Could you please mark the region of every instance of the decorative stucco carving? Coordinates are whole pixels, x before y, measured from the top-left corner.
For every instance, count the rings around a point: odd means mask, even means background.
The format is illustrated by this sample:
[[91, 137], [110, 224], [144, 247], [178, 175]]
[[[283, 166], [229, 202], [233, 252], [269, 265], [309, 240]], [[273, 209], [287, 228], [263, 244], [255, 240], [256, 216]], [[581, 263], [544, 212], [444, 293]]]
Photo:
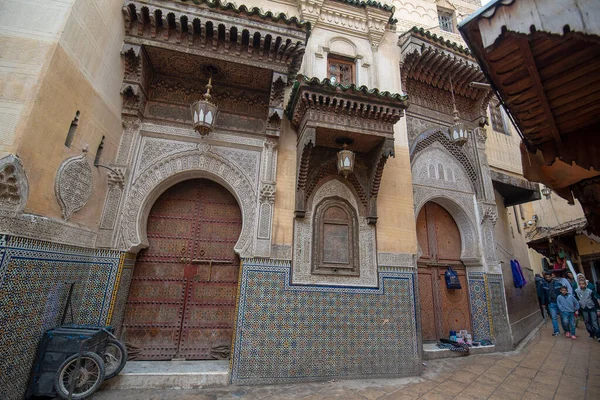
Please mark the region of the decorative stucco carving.
[[91, 196], [93, 187], [92, 171], [87, 159], [87, 149], [84, 149], [82, 156], [71, 157], [65, 160], [58, 169], [55, 180], [55, 194], [62, 211], [63, 219], [69, 220], [73, 213], [83, 208]]
[[110, 170], [108, 171], [107, 178], [109, 187], [117, 187], [121, 189], [124, 187], [126, 176], [126, 168], [112, 165]]
[[472, 154], [468, 153], [466, 149], [455, 144], [450, 141], [448, 135], [447, 130], [443, 128], [432, 128], [420, 134], [411, 145], [410, 152], [411, 160], [415, 158], [421, 151], [423, 151], [436, 142], [442, 145], [449, 154], [459, 162], [467, 175], [474, 191], [477, 195], [481, 192], [480, 185], [480, 180], [474, 162]]
[[427, 148], [416, 155], [412, 160], [411, 165], [413, 180], [413, 184], [451, 190], [456, 190], [468, 193], [474, 193], [474, 189], [471, 181], [469, 177], [465, 172], [462, 165], [438, 142], [434, 142]]
[[252, 257], [253, 245], [256, 229], [256, 223], [257, 195], [255, 185], [246, 175], [239, 166], [235, 165], [231, 159], [215, 153], [211, 150], [201, 152], [197, 149], [171, 155], [158, 160], [147, 168], [131, 185], [121, 214], [119, 246], [129, 251], [136, 251], [148, 245], [146, 233], [146, 221], [150, 210], [155, 201], [164, 190], [183, 180], [204, 177], [215, 180], [230, 190], [240, 205], [243, 217], [243, 225], [239, 240], [234, 247], [235, 251], [242, 257]]
[[97, 235], [94, 231], [78, 226], [72, 226], [65, 222], [30, 214], [22, 213], [13, 217], [0, 215], [0, 233], [30, 238], [50, 242], [92, 248], [95, 246]]
[[497, 208], [495, 204], [491, 205], [488, 205], [480, 204], [481, 226], [489, 222], [494, 227], [498, 219]]
[[378, 264], [379, 268], [392, 267], [416, 267], [416, 254], [400, 253], [395, 253], [380, 252], [378, 255]]
[[[304, 218], [296, 220], [294, 225], [293, 266], [293, 274], [292, 279], [293, 283], [307, 284], [351, 285], [376, 287], [377, 283], [377, 263], [375, 226], [369, 224], [366, 217], [359, 214], [359, 205], [352, 191], [340, 180], [336, 178], [326, 182], [317, 189], [309, 201], [307, 210]], [[313, 254], [313, 238], [314, 220], [313, 216], [316, 206], [325, 199], [332, 197], [345, 198], [353, 208], [358, 216], [359, 254], [360, 276], [345, 276], [315, 275], [311, 274]]]
[[13, 216], [23, 211], [27, 201], [29, 188], [27, 178], [21, 162], [17, 156], [9, 155], [0, 159], [0, 215]]
[[[336, 32], [342, 32], [354, 36], [368, 39], [374, 49], [377, 49], [388, 27], [391, 30], [395, 30], [395, 25], [390, 23], [393, 12], [392, 8], [386, 9], [379, 3], [350, 3], [347, 7], [340, 6], [339, 2], [334, 1], [314, 0], [299, 0], [298, 4], [298, 8], [301, 18], [314, 24], [330, 25]], [[355, 4], [358, 7], [350, 7]]]

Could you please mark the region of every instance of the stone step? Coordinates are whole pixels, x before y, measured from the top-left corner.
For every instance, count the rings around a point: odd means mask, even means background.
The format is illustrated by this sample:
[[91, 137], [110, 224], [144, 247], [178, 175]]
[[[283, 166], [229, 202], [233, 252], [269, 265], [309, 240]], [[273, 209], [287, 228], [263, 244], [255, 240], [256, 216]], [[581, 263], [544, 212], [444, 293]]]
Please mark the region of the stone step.
[[[427, 343], [423, 345], [423, 360], [432, 360], [444, 358], [459, 357], [465, 356], [464, 353], [456, 352], [452, 351], [448, 349], [442, 349], [438, 348], [435, 344]], [[470, 350], [470, 355], [477, 354], [483, 354], [495, 352], [495, 345], [491, 345], [489, 346], [482, 346], [472, 347]]]
[[102, 388], [114, 390], [147, 389], [197, 389], [207, 387], [228, 386], [230, 381], [229, 360], [209, 361], [129, 361], [119, 375], [104, 382]]

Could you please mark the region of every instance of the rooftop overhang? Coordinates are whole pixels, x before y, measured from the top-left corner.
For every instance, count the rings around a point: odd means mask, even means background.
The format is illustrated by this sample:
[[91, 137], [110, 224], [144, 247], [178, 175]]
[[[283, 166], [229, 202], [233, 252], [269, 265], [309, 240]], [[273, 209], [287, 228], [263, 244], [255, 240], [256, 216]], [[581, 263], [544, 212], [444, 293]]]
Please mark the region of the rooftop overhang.
[[518, 177], [513, 176], [497, 171], [491, 170], [491, 176], [494, 188], [501, 194], [504, 199], [504, 205], [507, 207], [534, 201], [541, 199], [541, 195], [539, 185]]
[[388, 157], [394, 155], [394, 125], [399, 121], [408, 105], [407, 96], [352, 85], [346, 86], [332, 82], [328, 79], [321, 80], [298, 75], [294, 84], [286, 112], [292, 126], [298, 133], [297, 152], [296, 217], [303, 218], [305, 213], [305, 203], [318, 181], [335, 168], [335, 155], [341, 146], [336, 143], [336, 139], [343, 138], [353, 139], [348, 149], [355, 152], [357, 167], [348, 177], [365, 209], [369, 222], [374, 224], [377, 218], [376, 202], [384, 166]]
[[543, 255], [548, 257], [552, 256], [550, 251], [552, 242], [557, 245], [574, 254], [578, 254], [577, 247], [575, 240], [575, 236], [583, 233], [587, 226], [587, 222], [585, 218], [580, 218], [556, 227], [537, 227], [533, 235], [533, 239], [527, 243], [528, 247], [533, 249]]
[[402, 60], [401, 65], [401, 76], [404, 91], [411, 93], [420, 91], [412, 86], [414, 82], [419, 82], [448, 93], [453, 89], [455, 94], [462, 97], [475, 106], [471, 107], [472, 115], [462, 115], [467, 120], [474, 120], [479, 117], [485, 119], [487, 106], [491, 96], [491, 91], [478, 89], [470, 85], [471, 82], [487, 82], [484, 74], [469, 50], [458, 44], [421, 28], [414, 27], [399, 37], [398, 44], [401, 49]]
[[293, 77], [300, 68], [311, 26], [308, 22], [300, 21], [295, 17], [288, 17], [282, 13], [264, 12], [256, 7], [248, 8], [244, 5], [237, 7], [231, 3], [201, 0], [160, 2], [151, 0], [126, 1], [122, 9], [126, 32], [125, 43], [129, 45], [139, 45], [160, 47], [184, 53], [267, 69]]
[[[530, 180], [544, 183], [572, 203], [574, 192], [589, 217], [599, 212], [598, 199], [594, 199], [600, 192], [600, 187], [593, 190], [587, 185], [585, 190], [577, 190], [580, 183], [600, 175], [600, 79], [600, 25], [598, 21], [600, 1], [554, 0], [495, 0], [459, 24], [459, 30], [523, 138], [524, 152], [522, 157], [524, 176]], [[600, 221], [593, 223], [590, 219], [590, 228], [596, 233], [600, 232]]]

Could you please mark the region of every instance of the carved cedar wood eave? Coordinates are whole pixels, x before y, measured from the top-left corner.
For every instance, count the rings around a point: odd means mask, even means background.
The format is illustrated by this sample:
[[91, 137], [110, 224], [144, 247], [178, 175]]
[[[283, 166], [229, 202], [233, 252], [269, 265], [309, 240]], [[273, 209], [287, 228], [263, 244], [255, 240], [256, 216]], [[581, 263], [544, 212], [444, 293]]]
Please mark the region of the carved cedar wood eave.
[[410, 95], [412, 101], [416, 104], [430, 107], [447, 114], [452, 114], [451, 79], [460, 118], [470, 122], [480, 119], [479, 125], [487, 124], [487, 107], [492, 95], [492, 91], [473, 88], [468, 85], [472, 82], [487, 82], [485, 76], [468, 50], [457, 44], [446, 40], [436, 35], [425, 32], [421, 29], [414, 28], [400, 36], [398, 43], [401, 53], [400, 71], [403, 90]]
[[[356, 152], [356, 171], [348, 177], [366, 211], [366, 217], [369, 223], [377, 223], [377, 197], [384, 167], [388, 158], [394, 155], [394, 124], [399, 121], [408, 105], [406, 96], [381, 92], [376, 89], [370, 90], [363, 86], [358, 88], [354, 85], [346, 86], [331, 83], [328, 79], [321, 81], [298, 75], [286, 112], [298, 134], [297, 149], [297, 175], [295, 217], [304, 218], [307, 201], [317, 184], [328, 176], [327, 171], [336, 174], [335, 163], [337, 148], [334, 143], [335, 137], [350, 137], [355, 141], [348, 148]], [[317, 152], [312, 150], [318, 146]]]
[[[590, 171], [600, 171], [600, 141], [598, 134], [600, 130], [600, 93], [597, 89], [600, 84], [600, 36], [567, 30], [562, 34], [536, 31], [534, 26], [529, 34], [506, 30], [501, 33], [492, 45], [484, 50], [480, 30], [471, 24], [462, 27], [461, 32], [470, 45], [474, 54], [524, 137], [524, 144], [529, 152], [527, 157], [522, 157], [525, 177], [545, 184], [562, 197], [572, 202], [572, 194], [579, 199], [590, 224], [590, 231], [600, 233], [600, 221], [594, 216], [598, 214], [597, 201], [600, 184], [597, 178], [583, 179], [568, 188], [560, 187], [561, 178], [569, 173], [571, 166], [576, 165]], [[529, 160], [537, 157], [539, 167], [531, 168]], [[556, 159], [565, 162], [552, 170], [543, 167], [555, 165]]]
[[305, 45], [310, 31], [310, 23], [299, 22], [296, 18], [288, 19], [268, 13], [261, 17], [258, 13], [248, 12], [244, 15], [230, 7], [217, 11], [201, 6], [195, 7], [175, 2], [157, 4], [152, 1], [128, 1], [122, 9], [126, 33], [125, 42], [130, 44], [154, 46], [175, 49], [184, 52], [222, 60], [230, 62], [262, 67], [293, 77], [300, 67], [305, 49]]

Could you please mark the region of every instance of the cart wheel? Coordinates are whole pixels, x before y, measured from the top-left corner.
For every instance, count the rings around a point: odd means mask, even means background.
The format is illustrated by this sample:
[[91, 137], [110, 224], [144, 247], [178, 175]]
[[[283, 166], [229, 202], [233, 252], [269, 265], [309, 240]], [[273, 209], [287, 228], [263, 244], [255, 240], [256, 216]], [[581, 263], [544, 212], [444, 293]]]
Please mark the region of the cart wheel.
[[83, 352], [81, 358], [79, 369], [80, 370], [76, 371], [78, 354], [74, 354], [65, 360], [58, 370], [55, 377], [55, 386], [57, 393], [62, 399], [69, 399], [69, 391], [73, 380], [75, 380], [73, 388], [72, 399], [84, 399], [92, 395], [100, 386], [104, 380], [105, 372], [104, 363], [100, 356], [92, 352]]
[[105, 351], [102, 357], [105, 367], [105, 380], [110, 379], [119, 374], [124, 367], [126, 363], [127, 359], [127, 351], [124, 345], [120, 341], [112, 339], [108, 339]]

